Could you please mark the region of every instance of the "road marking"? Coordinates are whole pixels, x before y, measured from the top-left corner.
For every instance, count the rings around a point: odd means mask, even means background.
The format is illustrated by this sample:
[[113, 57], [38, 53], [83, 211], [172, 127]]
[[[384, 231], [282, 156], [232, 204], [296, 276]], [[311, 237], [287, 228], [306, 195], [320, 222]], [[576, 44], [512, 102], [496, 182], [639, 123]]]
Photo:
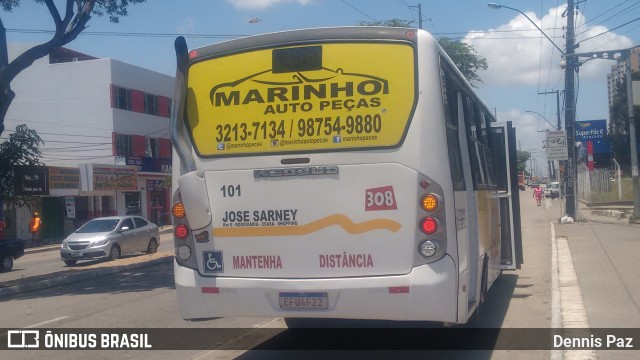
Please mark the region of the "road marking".
[[[278, 334], [276, 331], [272, 334], [262, 333], [257, 334], [250, 331], [218, 347], [217, 349], [204, 352], [195, 357], [194, 360], [214, 359], [219, 360], [235, 359], [248, 352], [250, 350], [228, 350], [238, 347], [242, 348], [249, 346], [249, 348], [255, 344], [259, 344]], [[265, 328], [281, 329], [286, 332], [287, 328], [283, 318], [276, 318], [267, 322], [253, 326], [254, 329]]]
[[31, 325], [24, 327], [25, 329], [32, 328], [40, 327], [40, 326], [63, 320], [69, 318], [69, 316], [62, 316], [57, 318], [49, 320], [39, 323]]
[[[561, 236], [556, 236], [554, 224], [551, 222], [552, 248], [552, 326], [557, 329], [562, 328], [590, 328], [588, 317], [586, 312], [579, 282], [575, 271], [567, 237]], [[596, 350], [576, 350], [552, 351], [551, 359], [563, 359], [567, 360], [580, 359], [585, 359], [594, 360], [598, 359]]]

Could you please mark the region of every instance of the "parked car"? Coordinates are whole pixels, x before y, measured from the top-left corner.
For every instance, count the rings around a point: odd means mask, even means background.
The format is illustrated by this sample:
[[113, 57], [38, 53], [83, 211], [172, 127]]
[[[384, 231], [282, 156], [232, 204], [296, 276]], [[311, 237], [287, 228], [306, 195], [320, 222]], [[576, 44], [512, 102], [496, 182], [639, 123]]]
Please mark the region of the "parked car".
[[23, 240], [17, 239], [5, 239], [0, 241], [0, 272], [8, 272], [12, 270], [14, 262], [14, 260], [19, 258], [23, 256], [25, 247]]
[[86, 223], [63, 241], [60, 251], [61, 259], [69, 266], [75, 265], [78, 260], [101, 258], [117, 259], [122, 255], [140, 252], [155, 253], [159, 244], [159, 227], [139, 216], [113, 216], [93, 219]]
[[549, 197], [553, 199], [556, 198], [558, 198], [560, 195], [560, 183], [558, 182], [551, 182], [548, 186], [549, 191], [550, 195]]

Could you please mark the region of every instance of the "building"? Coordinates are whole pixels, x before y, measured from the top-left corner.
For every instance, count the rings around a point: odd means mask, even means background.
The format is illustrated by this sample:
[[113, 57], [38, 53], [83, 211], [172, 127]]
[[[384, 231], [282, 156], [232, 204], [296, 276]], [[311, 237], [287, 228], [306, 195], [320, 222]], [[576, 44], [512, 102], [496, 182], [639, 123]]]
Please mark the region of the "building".
[[[608, 92], [609, 108], [613, 107], [613, 99], [617, 91], [618, 84], [622, 83], [626, 76], [626, 68], [627, 70], [626, 62], [621, 62], [619, 59], [616, 64], [611, 67], [611, 73], [607, 74]], [[640, 46], [635, 48], [631, 49], [631, 68], [633, 72], [640, 71]]]
[[[24, 187], [41, 191], [28, 194], [37, 198], [32, 207], [14, 210], [15, 237], [28, 238], [24, 224], [32, 210], [42, 211], [46, 238], [60, 238], [89, 219], [101, 216], [132, 213], [139, 214], [160, 225], [168, 223], [171, 159], [169, 120], [174, 77], [108, 58], [98, 58], [61, 47], [48, 56], [38, 60], [11, 83], [16, 96], [4, 121], [7, 135], [19, 124], [25, 124], [31, 129], [35, 129], [44, 141], [42, 161], [48, 169], [24, 170], [23, 180], [30, 181], [46, 177], [50, 183]], [[33, 45], [9, 44], [10, 59]], [[30, 171], [39, 172], [42, 176], [31, 176]]]

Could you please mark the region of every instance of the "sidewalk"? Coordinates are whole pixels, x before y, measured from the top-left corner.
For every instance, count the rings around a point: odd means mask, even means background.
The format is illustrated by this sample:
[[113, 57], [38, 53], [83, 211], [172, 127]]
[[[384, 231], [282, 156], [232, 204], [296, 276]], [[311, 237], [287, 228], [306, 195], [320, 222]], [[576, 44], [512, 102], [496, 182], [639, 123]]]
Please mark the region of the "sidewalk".
[[[627, 217], [618, 217], [615, 211], [597, 210], [580, 206], [579, 211], [579, 222], [573, 224], [555, 225], [557, 239], [566, 239], [572, 258], [587, 319], [586, 326], [593, 329], [640, 328], [640, 284], [637, 279], [640, 269], [640, 224], [630, 224]], [[597, 350], [597, 359], [625, 359], [629, 357], [629, 352]]]

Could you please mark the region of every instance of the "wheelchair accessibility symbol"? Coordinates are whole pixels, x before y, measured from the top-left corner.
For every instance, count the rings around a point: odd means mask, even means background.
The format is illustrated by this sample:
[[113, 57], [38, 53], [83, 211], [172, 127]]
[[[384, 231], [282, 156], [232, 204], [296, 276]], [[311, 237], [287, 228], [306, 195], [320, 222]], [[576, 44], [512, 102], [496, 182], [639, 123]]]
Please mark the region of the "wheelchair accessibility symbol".
[[204, 268], [204, 272], [209, 273], [224, 273], [223, 255], [222, 251], [203, 251]]

